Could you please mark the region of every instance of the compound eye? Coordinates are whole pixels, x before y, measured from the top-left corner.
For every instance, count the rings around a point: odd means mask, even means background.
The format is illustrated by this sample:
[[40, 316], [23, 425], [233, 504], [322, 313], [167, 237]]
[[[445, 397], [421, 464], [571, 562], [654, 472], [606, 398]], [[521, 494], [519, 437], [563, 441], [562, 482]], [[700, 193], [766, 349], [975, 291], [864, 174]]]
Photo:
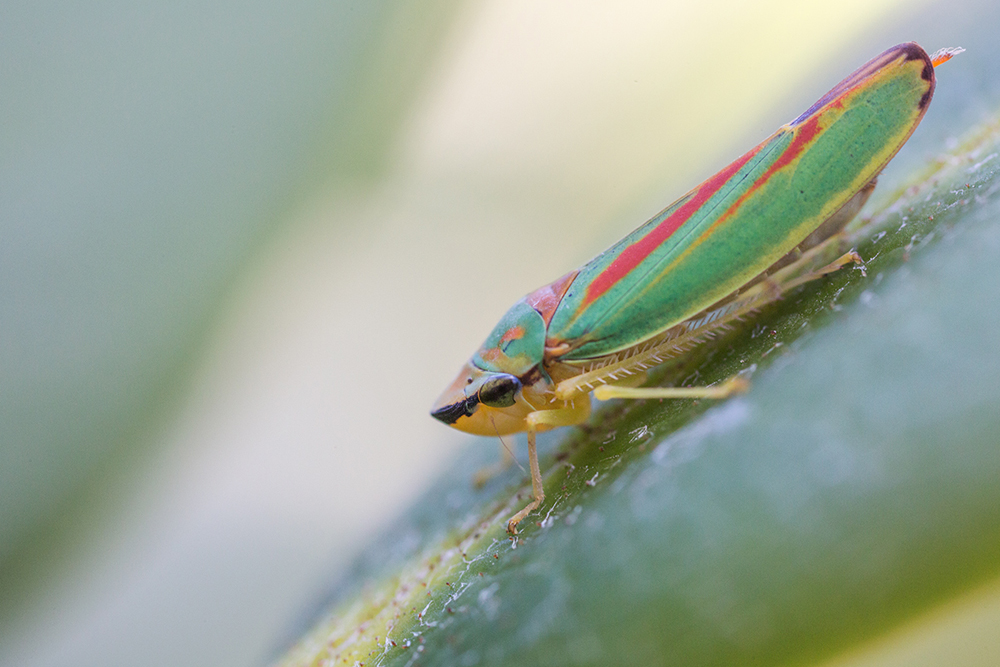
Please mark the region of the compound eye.
[[498, 374], [483, 383], [478, 392], [479, 402], [489, 407], [496, 408], [508, 407], [514, 404], [516, 394], [521, 388], [521, 383], [516, 376], [506, 374]]

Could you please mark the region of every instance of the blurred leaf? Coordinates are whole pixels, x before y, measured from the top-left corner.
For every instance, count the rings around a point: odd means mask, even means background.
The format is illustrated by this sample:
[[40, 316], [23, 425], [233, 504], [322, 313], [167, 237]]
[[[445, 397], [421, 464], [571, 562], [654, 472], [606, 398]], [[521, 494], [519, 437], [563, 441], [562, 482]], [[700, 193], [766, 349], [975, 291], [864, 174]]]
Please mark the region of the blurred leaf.
[[0, 201], [0, 255], [5, 277], [0, 308], [0, 616], [17, 616], [16, 602], [34, 584], [51, 576], [46, 561], [61, 559], [134, 474], [137, 461], [157, 440], [148, 436], [176, 407], [200, 359], [200, 349], [238, 279], [254, 268], [265, 241], [318, 186], [370, 183], [389, 166], [391, 149], [459, 6], [454, 0], [409, 3], [393, 0], [362, 3], [347, 1], [286, 7], [219, 5], [208, 13], [182, 6], [152, 5], [123, 10], [114, 2], [98, 3], [76, 14], [33, 5], [6, 8], [0, 28], [6, 122], [0, 133]]

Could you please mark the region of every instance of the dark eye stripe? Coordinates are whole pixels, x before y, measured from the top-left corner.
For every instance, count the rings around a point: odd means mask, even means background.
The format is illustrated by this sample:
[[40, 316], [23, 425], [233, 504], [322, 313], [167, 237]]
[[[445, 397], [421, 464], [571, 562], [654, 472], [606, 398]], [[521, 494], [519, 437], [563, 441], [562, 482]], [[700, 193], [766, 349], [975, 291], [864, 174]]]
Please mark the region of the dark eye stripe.
[[479, 401], [477, 397], [473, 396], [431, 412], [431, 416], [449, 425], [454, 424], [460, 418], [464, 416], [470, 416], [474, 413]]

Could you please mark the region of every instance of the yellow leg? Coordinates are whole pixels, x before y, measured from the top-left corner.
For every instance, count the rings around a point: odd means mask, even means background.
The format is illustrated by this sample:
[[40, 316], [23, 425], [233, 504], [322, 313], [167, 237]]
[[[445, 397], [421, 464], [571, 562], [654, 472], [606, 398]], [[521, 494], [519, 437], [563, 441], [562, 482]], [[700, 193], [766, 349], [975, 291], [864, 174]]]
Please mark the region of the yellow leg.
[[560, 408], [533, 412], [526, 416], [529, 463], [532, 485], [533, 501], [509, 519], [506, 530], [512, 535], [517, 534], [516, 525], [529, 514], [540, 506], [544, 499], [543, 481], [541, 476], [536, 447], [536, 433], [541, 430], [583, 423], [590, 416], [590, 399], [585, 397], [577, 401], [569, 402]]
[[637, 399], [678, 398], [699, 398], [722, 399], [737, 393], [747, 392], [750, 383], [742, 377], [733, 377], [721, 385], [708, 387], [625, 387], [613, 385], [604, 385], [597, 388], [593, 391], [593, 396], [599, 400], [607, 400], [615, 398]]
[[635, 387], [644, 376], [621, 376], [637, 367], [655, 365], [675, 356], [675, 350], [686, 344], [695, 344], [710, 331], [776, 300], [790, 289], [837, 271], [850, 264], [864, 265], [861, 256], [852, 250], [830, 261], [830, 257], [841, 250], [843, 239], [839, 236], [834, 236], [806, 252], [800, 259], [761, 279], [745, 292], [706, 315], [700, 315], [687, 322], [688, 330], [674, 337], [665, 338], [661, 348], [654, 345], [619, 362], [611, 363], [562, 381], [556, 388], [556, 397], [568, 398], [590, 391], [594, 385], [599, 385], [591, 392], [599, 401], [615, 398], [640, 399], [706, 398], [721, 399], [747, 390], [750, 384], [743, 378], [735, 377], [716, 387]]
[[835, 272], [847, 265], [853, 263], [864, 267], [864, 260], [857, 252], [853, 250], [844, 254], [833, 262], [815, 271], [813, 276], [818, 277]]
[[536, 441], [536, 435], [534, 431], [527, 432], [529, 464], [532, 484], [533, 500], [524, 508], [509, 519], [507, 526], [507, 532], [512, 535], [517, 535], [516, 525], [539, 506], [544, 500], [544, 490], [537, 456]]

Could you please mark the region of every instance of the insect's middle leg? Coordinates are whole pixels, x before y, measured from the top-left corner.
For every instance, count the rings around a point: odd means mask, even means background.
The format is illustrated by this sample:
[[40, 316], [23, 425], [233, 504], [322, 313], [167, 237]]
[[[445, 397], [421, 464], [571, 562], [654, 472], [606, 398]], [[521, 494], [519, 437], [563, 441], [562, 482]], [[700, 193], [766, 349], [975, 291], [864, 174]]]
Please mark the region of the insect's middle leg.
[[592, 390], [594, 396], [600, 400], [615, 398], [645, 399], [652, 398], [704, 398], [721, 399], [745, 390], [749, 387], [746, 379], [735, 377], [720, 385], [709, 387], [635, 387], [637, 377], [636, 370], [651, 367], [676, 356], [681, 351], [700, 342], [744, 316], [779, 299], [791, 289], [839, 270], [849, 264], [863, 264], [862, 258], [854, 251], [843, 253], [848, 241], [843, 234], [835, 234], [770, 275], [764, 275], [753, 281], [749, 288], [724, 300], [712, 308], [700, 313], [681, 325], [679, 333], [669, 332], [662, 342], [647, 346], [645, 350], [628, 356], [624, 359], [566, 379], [557, 386], [556, 395], [572, 396]]
[[614, 385], [604, 385], [594, 389], [593, 396], [599, 400], [607, 400], [615, 398], [632, 399], [689, 399], [696, 398], [723, 399], [735, 394], [744, 392], [749, 389], [749, 382], [742, 377], [736, 376], [719, 385], [699, 387], [633, 387]]

